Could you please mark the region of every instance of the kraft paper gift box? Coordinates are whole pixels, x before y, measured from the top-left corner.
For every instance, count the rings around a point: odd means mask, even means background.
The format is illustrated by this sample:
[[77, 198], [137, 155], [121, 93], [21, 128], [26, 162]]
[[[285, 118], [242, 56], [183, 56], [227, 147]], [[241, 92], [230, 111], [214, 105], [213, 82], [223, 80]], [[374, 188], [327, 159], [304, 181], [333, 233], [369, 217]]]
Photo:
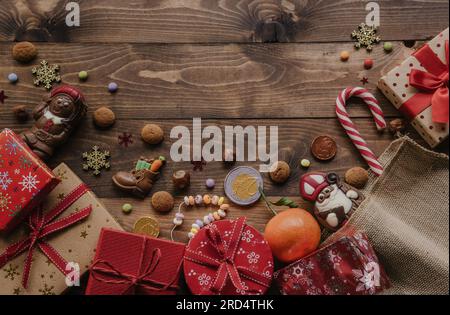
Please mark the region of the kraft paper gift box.
[[27, 217], [30, 212], [38, 205], [59, 182], [58, 178], [49, 169], [14, 132], [8, 129], [4, 129], [0, 134], [0, 234], [5, 235], [10, 232]]
[[[98, 239], [102, 228], [107, 227], [122, 230], [120, 226], [91, 191], [86, 186], [65, 164], [61, 164], [53, 171], [61, 181], [49, 195], [41, 207], [34, 211], [27, 223], [20, 226], [11, 234], [6, 237], [0, 238], [0, 295], [47, 295], [62, 294], [68, 287], [66, 283], [66, 276], [75, 270], [69, 263], [79, 264], [80, 276], [88, 270], [93, 260]], [[32, 256], [28, 256], [28, 250], [34, 241]]]
[[449, 134], [448, 111], [449, 104], [448, 93], [448, 80], [449, 76], [448, 53], [449, 28], [441, 33], [408, 58], [399, 66], [390, 71], [387, 75], [381, 78], [378, 84], [379, 88], [392, 104], [410, 120], [412, 125], [433, 149], [447, 139]]

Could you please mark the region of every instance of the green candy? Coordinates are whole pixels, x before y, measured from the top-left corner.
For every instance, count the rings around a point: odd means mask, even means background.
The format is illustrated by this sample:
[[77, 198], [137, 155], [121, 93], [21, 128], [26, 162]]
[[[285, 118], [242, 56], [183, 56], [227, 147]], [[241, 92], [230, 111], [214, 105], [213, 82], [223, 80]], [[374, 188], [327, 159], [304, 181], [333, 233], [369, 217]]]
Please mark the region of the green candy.
[[88, 76], [88, 72], [86, 71], [80, 71], [79, 74], [79, 79], [84, 81], [87, 80]]
[[123, 213], [127, 214], [131, 213], [132, 209], [133, 211], [133, 206], [130, 204], [124, 204], [122, 207], [122, 209]]
[[383, 46], [384, 50], [387, 52], [391, 52], [393, 49], [393, 44], [390, 42], [385, 42]]

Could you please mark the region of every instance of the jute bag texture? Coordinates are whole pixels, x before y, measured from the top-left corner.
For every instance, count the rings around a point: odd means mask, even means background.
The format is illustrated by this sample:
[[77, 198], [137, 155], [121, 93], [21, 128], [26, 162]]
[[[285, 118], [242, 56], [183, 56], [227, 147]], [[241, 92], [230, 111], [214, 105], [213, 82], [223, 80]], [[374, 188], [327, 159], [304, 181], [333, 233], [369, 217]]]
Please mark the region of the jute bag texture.
[[365, 231], [369, 237], [392, 283], [391, 289], [387, 290], [383, 294], [449, 294], [449, 160], [447, 155], [434, 153], [423, 148], [410, 139], [406, 137], [394, 141], [379, 159], [385, 167], [385, 171], [381, 177], [371, 176], [368, 184], [364, 191], [366, 199], [352, 216], [346, 226], [330, 238], [327, 243], [346, 233], [346, 230], [355, 228]]

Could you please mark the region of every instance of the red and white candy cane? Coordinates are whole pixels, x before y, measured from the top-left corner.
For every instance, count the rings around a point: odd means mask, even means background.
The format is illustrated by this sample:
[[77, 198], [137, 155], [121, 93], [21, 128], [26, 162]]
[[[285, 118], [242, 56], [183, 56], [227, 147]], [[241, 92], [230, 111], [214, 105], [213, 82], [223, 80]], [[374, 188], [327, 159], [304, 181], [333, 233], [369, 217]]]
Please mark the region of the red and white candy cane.
[[374, 173], [379, 177], [383, 172], [383, 167], [373, 152], [368, 146], [367, 143], [356, 128], [349, 116], [346, 109], [346, 104], [347, 100], [354, 96], [362, 99], [369, 107], [375, 120], [376, 126], [379, 131], [386, 129], [386, 123], [383, 112], [380, 107], [379, 103], [373, 95], [366, 89], [358, 87], [344, 89], [338, 97], [336, 103], [336, 112], [339, 120], [354, 144], [355, 145]]

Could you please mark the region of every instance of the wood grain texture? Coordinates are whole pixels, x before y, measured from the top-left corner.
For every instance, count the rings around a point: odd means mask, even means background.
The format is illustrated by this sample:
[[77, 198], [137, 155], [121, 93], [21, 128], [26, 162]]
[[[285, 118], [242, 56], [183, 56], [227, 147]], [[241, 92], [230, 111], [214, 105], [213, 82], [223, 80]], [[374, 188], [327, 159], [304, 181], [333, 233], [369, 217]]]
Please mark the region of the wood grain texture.
[[[365, 86], [378, 97], [386, 116], [397, 116], [398, 112], [376, 88], [377, 81], [384, 74], [402, 61], [412, 51], [397, 41], [394, 53], [386, 54], [380, 46], [371, 55], [375, 62], [375, 67], [369, 71], [364, 70], [363, 61], [369, 55], [364, 51], [354, 52], [348, 62], [344, 63], [339, 60], [339, 51], [352, 49], [352, 43], [332, 44], [263, 44], [194, 45], [82, 44], [39, 44], [40, 58], [60, 65], [63, 82], [80, 87], [85, 94], [91, 109], [106, 105], [111, 106], [120, 119], [166, 119], [195, 117], [216, 118], [306, 118], [335, 117], [335, 100], [340, 91], [349, 86], [361, 86], [361, 77], [368, 76], [369, 84]], [[10, 97], [5, 106], [0, 106], [0, 119], [7, 122], [11, 119], [10, 106], [19, 104], [34, 107], [45, 93], [45, 89], [33, 87], [32, 66], [17, 65], [10, 56], [11, 44], [0, 44], [0, 89], [4, 89]], [[351, 115], [355, 117], [370, 117], [370, 111], [361, 103], [351, 107]], [[12, 87], [7, 81], [7, 74], [14, 71], [20, 76], [19, 83]], [[110, 81], [118, 82], [120, 89], [116, 95], [110, 95], [106, 89]], [[89, 71], [89, 81], [80, 84], [77, 73], [82, 70]]]
[[[166, 139], [163, 144], [156, 146], [149, 146], [142, 141], [139, 135], [141, 129], [147, 121], [137, 120], [118, 121], [114, 128], [106, 131], [97, 130], [93, 125], [91, 119], [86, 119], [71, 139], [69, 144], [62, 147], [49, 163], [51, 167], [56, 167], [60, 162], [64, 162], [89, 185], [98, 196], [104, 198], [130, 197], [113, 186], [111, 179], [112, 175], [118, 171], [133, 169], [137, 160], [142, 156], [155, 157], [162, 155], [168, 157], [168, 165], [163, 169], [161, 178], [155, 184], [153, 191], [166, 190], [176, 195], [197, 194], [203, 194], [208, 192], [205, 186], [206, 179], [211, 178], [217, 180], [216, 189], [210, 193], [223, 194], [223, 180], [231, 168], [220, 162], [212, 162], [207, 164], [203, 172], [192, 172], [193, 166], [188, 162], [174, 163], [170, 158], [170, 148], [177, 139], [170, 139], [170, 131], [175, 126], [187, 126], [192, 132], [192, 120], [156, 121], [164, 130]], [[224, 126], [279, 126], [279, 159], [288, 161], [292, 169], [292, 174], [288, 183], [284, 185], [275, 185], [265, 175], [265, 188], [268, 195], [282, 196], [289, 195], [298, 195], [298, 178], [306, 171], [299, 167], [299, 159], [307, 158], [314, 162], [310, 170], [323, 171], [335, 171], [342, 175], [348, 169], [354, 166], [367, 166], [345, 134], [337, 119], [250, 120], [244, 119], [226, 121], [202, 120], [203, 127], [211, 125], [219, 126], [224, 133]], [[102, 176], [96, 177], [82, 170], [82, 153], [90, 150], [94, 145], [98, 145], [104, 150], [111, 151], [111, 170], [103, 172]], [[339, 149], [338, 155], [333, 161], [326, 163], [315, 161], [310, 152], [310, 145], [313, 139], [322, 134], [327, 134], [336, 139]], [[373, 120], [363, 118], [354, 120], [359, 129], [376, 155], [381, 154], [393, 138], [388, 132], [381, 134], [377, 133]], [[173, 188], [171, 177], [173, 172], [180, 169], [191, 170], [191, 187], [186, 191], [177, 193]], [[129, 148], [125, 149], [119, 145], [117, 137], [122, 132], [131, 132], [134, 136], [134, 142]], [[0, 128], [9, 126], [18, 133], [26, 127], [22, 125], [6, 125], [0, 124]], [[240, 162], [235, 165], [247, 165], [258, 168], [261, 163], [257, 162]]]
[[[24, 0], [2, 0], [0, 8], [0, 41], [18, 41], [23, 40], [65, 42], [101, 42], [178, 43], [310, 42], [325, 42], [348, 41], [351, 33], [355, 27], [364, 21], [368, 12], [364, 10], [367, 1], [355, 0], [154, 0], [136, 0], [131, 2], [119, 0], [101, 0], [95, 1], [79, 0], [81, 11], [81, 26], [77, 28], [68, 28], [65, 23], [65, 5], [68, 0], [48, 0], [44, 1]], [[449, 2], [445, 0], [380, 0], [382, 29], [381, 34], [385, 40], [412, 40], [425, 39], [438, 33], [448, 26], [448, 16]]]

